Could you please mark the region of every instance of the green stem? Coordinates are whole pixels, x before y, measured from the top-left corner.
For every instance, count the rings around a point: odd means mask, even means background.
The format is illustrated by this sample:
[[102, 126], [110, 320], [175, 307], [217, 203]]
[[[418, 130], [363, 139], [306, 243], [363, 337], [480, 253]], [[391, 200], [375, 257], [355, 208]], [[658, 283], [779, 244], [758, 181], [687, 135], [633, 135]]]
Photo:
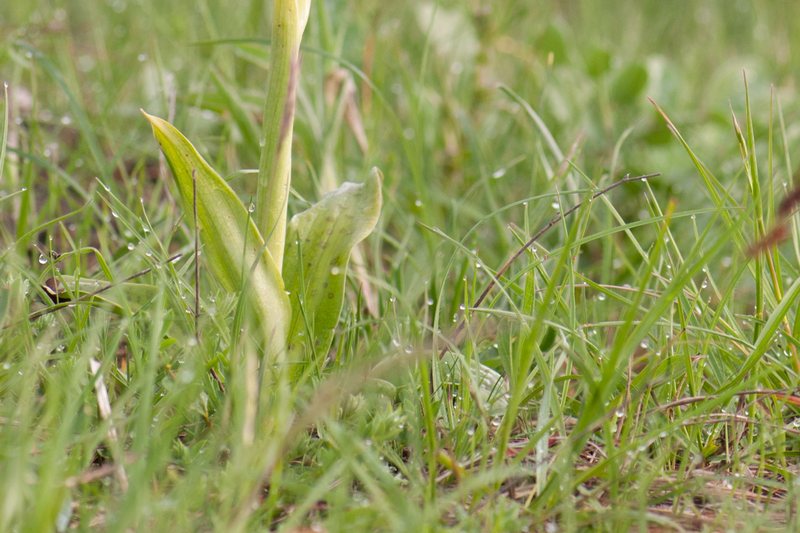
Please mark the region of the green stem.
[[270, 73], [264, 109], [264, 119], [256, 201], [256, 224], [279, 271], [282, 271], [287, 219], [287, 205], [291, 180], [291, 153], [296, 89], [299, 66], [299, 48], [303, 32], [308, 18], [309, 0], [275, 0], [273, 6], [273, 24]]

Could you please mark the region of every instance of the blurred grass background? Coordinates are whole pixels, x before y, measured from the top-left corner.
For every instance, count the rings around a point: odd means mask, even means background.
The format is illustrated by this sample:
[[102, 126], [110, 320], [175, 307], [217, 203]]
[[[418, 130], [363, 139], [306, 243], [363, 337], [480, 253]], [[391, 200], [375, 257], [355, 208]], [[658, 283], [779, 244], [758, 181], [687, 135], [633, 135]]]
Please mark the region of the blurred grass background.
[[[794, 171], [793, 152], [799, 137], [796, 72], [800, 72], [800, 37], [793, 31], [800, 4], [735, 0], [699, 2], [628, 1], [354, 2], [315, 1], [306, 35], [296, 124], [293, 211], [315, 198], [326, 178], [358, 181], [374, 165], [383, 170], [386, 204], [378, 232], [365, 251], [381, 314], [372, 318], [355, 304], [343, 317], [342, 362], [400, 347], [416, 350], [469, 305], [488, 278], [478, 271], [499, 266], [536, 228], [591, 187], [606, 185], [625, 174], [662, 173], [647, 188], [631, 186], [613, 192], [613, 204], [621, 220], [649, 220], [625, 239], [604, 234], [587, 240], [573, 271], [599, 283], [639, 286], [648, 267], [638, 250], [663, 237], [657, 211], [674, 199], [678, 215], [670, 227], [680, 251], [688, 250], [709, 223], [710, 240], [725, 237], [698, 171], [646, 98], [662, 107], [733, 198], [747, 198], [749, 187], [730, 113], [744, 125], [744, 70], [749, 82], [756, 152], [761, 162], [765, 206], [783, 196]], [[248, 169], [257, 168], [258, 146], [253, 141], [267, 77], [270, 2], [154, 1], [31, 1], [0, 4], [0, 77], [10, 85], [11, 141], [2, 184], [3, 196], [27, 189], [3, 203], [5, 266], [11, 288], [4, 319], [7, 324], [40, 307], [36, 287], [56, 273], [50, 249], [62, 254], [92, 245], [118, 280], [186, 248], [191, 239], [171, 199], [150, 131], [138, 109], [170, 118], [246, 199], [255, 191]], [[174, 393], [175, 420], [154, 422], [152, 442], [133, 446], [139, 455], [155, 454], [134, 480], [132, 494], [114, 504], [105, 503], [107, 485], [85, 485], [82, 494], [39, 501], [42, 525], [54, 516], [85, 525], [103, 514], [97, 509], [118, 509], [110, 529], [169, 523], [172, 509], [193, 511], [177, 521], [178, 528], [218, 528], [235, 521], [237, 506], [224, 496], [246, 468], [219, 481], [198, 481], [221, 466], [199, 453], [231, 454], [212, 414], [225, 405], [225, 395], [172, 372], [188, 360], [189, 264], [144, 279], [169, 295], [118, 322], [97, 325], [97, 313], [55, 319], [3, 340], [10, 370], [39, 366], [34, 375], [49, 375], [62, 353], [86, 354], [87, 346], [103, 346], [107, 364], [122, 345], [131, 353], [161, 354], [151, 369], [162, 385], [126, 383], [117, 373], [119, 417], [141, 433], [148, 426], [137, 405], [148, 395]], [[410, 481], [393, 485], [377, 467], [366, 476], [345, 449], [382, 459], [386, 450], [370, 452], [363, 442], [387, 442], [398, 457], [440, 446], [457, 458], [492, 448], [490, 425], [476, 436], [451, 412], [439, 444], [427, 442], [421, 429], [432, 412], [409, 395], [398, 404], [381, 399], [350, 435], [333, 421], [322, 436], [329, 450], [310, 436], [299, 447], [319, 470], [285, 467], [286, 501], [275, 495], [250, 525], [280, 523], [311, 486], [352, 467], [360, 484], [372, 478], [386, 492], [370, 493], [371, 515], [342, 483], [325, 504], [326, 527], [513, 529], [531, 522], [513, 504], [497, 503], [474, 516], [449, 506], [471, 488], [437, 501], [425, 475], [402, 472]], [[50, 453], [31, 470], [45, 472], [67, 448], [76, 453], [69, 466], [52, 474], [54, 487], [88, 467], [105, 427], [97, 424], [86, 376], [67, 368], [61, 396], [33, 401], [22, 393], [48, 387], [27, 373], [21, 382], [3, 374], [4, 459], [23, 456], [51, 433], [62, 436], [36, 448]], [[667, 471], [689, 469], [684, 457], [705, 453], [724, 428], [692, 434], [659, 455], [647, 475], [612, 457], [599, 474], [611, 488], [609, 499], [643, 509], [694, 489], [673, 488], [652, 501], [647, 495]], [[704, 267], [721, 285], [736, 284], [714, 296], [724, 314], [751, 313], [761, 273], [739, 281], [741, 253], [731, 241]], [[630, 300], [554, 307], [547, 323], [575, 331], [580, 323], [620, 319]], [[203, 348], [207, 361], [227, 361], [225, 318], [234, 305], [211, 290], [204, 296], [210, 337], [224, 339]], [[498, 319], [496, 344], [473, 338], [463, 350], [502, 372], [511, 368], [501, 352], [518, 349], [515, 333]], [[564, 529], [587, 527], [603, 503], [588, 504], [589, 514], [570, 516], [573, 500], [556, 503], [543, 497], [533, 529], [541, 529], [553, 515]], [[748, 317], [728, 339], [710, 336], [686, 342], [688, 351], [734, 353], [766, 317]], [[20, 525], [21, 507], [45, 481], [16, 477], [10, 466], [3, 477], [7, 491], [22, 490], [18, 499], [6, 498], [2, 526]], [[749, 452], [766, 446], [783, 461], [776, 490], [788, 491], [795, 451], [777, 429], [748, 442]], [[94, 253], [81, 253], [61, 264], [62, 273], [95, 273], [104, 266]], [[611, 209], [582, 214], [582, 237], [618, 223]], [[658, 522], [622, 511], [605, 514], [608, 530]], [[564, 384], [562, 424], [586, 401]], [[565, 224], [546, 236], [541, 247], [551, 251], [575, 236]], [[691, 388], [676, 384], [668, 400], [703, 392], [703, 371]], [[745, 201], [730, 208], [747, 228], [753, 225], [753, 206]], [[669, 337], [652, 334], [641, 350], [670, 350]], [[11, 436], [20, 412], [32, 413], [30, 432]], [[787, 285], [797, 276], [797, 262], [790, 257], [779, 269]], [[65, 400], [78, 413], [67, 427], [57, 408]], [[509, 299], [527, 300], [528, 285], [508, 285]], [[712, 370], [720, 380], [739, 361], [732, 357]], [[665, 280], [681, 261], [666, 258], [658, 267]], [[747, 512], [732, 504], [726, 524], [736, 523]], [[780, 384], [791, 389], [797, 378], [788, 364]], [[417, 430], [400, 438], [395, 417]], [[421, 518], [407, 518], [419, 500], [427, 502]], [[677, 380], [681, 372], [670, 366], [663, 381]], [[23, 362], [39, 345], [46, 346], [34, 362]], [[202, 495], [198, 487], [213, 487], [220, 494]], [[200, 386], [207, 403], [192, 400]], [[537, 126], [523, 103], [542, 118]], [[343, 96], [349, 82], [355, 91], [351, 100]], [[535, 392], [550, 389], [535, 378]], [[169, 492], [161, 507], [147, 507]], [[755, 452], [742, 461], [759, 465]], [[698, 328], [716, 328], [699, 318]], [[606, 427], [605, 444], [615, 441]]]

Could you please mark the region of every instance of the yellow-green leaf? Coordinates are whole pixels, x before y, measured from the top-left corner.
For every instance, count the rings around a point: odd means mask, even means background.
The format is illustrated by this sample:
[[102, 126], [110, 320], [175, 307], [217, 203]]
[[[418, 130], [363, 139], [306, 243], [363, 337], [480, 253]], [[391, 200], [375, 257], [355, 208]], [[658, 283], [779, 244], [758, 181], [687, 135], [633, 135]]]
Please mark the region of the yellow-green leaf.
[[[382, 203], [380, 173], [375, 169], [363, 184], [345, 183], [322, 198], [317, 204], [292, 218], [288, 226], [284, 270], [284, 277], [293, 309], [293, 314], [289, 338], [292, 359], [305, 360], [302, 350], [306, 347], [312, 348], [317, 356], [324, 356], [330, 346], [342, 306], [347, 265], [352, 248], [371, 233], [377, 223]], [[304, 342], [307, 337], [313, 338], [313, 344]]]
[[291, 307], [279, 273], [248, 211], [230, 187], [199, 154], [193, 146], [174, 126], [163, 119], [143, 113], [149, 122], [173, 173], [183, 208], [189, 221], [193, 221], [195, 181], [196, 188], [197, 218], [205, 263], [215, 278], [229, 291], [244, 291], [263, 328], [270, 356], [281, 355], [285, 348], [291, 312]]

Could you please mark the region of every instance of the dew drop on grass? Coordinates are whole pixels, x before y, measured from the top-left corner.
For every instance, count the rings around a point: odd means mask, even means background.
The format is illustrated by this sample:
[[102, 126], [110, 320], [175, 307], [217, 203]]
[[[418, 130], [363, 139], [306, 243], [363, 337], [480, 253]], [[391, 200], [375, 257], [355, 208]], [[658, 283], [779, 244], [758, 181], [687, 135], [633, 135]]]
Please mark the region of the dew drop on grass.
[[643, 340], [640, 344], [640, 347], [645, 350], [649, 348], [649, 344], [647, 340]]
[[506, 172], [506, 168], [502, 168], [495, 170], [492, 174], [492, 178], [495, 179], [499, 179], [505, 176]]
[[331, 268], [330, 271], [331, 276], [338, 276], [341, 272], [340, 268], [336, 266], [335, 266]]
[[148, 57], [146, 53], [140, 53], [139, 55], [138, 53], [137, 59], [139, 62], [143, 62], [147, 60]]
[[423, 206], [423, 202], [419, 199], [416, 199], [414, 203], [415, 206], [418, 207], [418, 208]]
[[399, 339], [395, 338], [392, 338], [391, 342], [393, 347], [397, 348], [398, 347], [400, 346], [400, 342]]
[[133, 243], [128, 243], [127, 248], [129, 251], [133, 251], [135, 248], [135, 244]]
[[249, 205], [248, 210], [249, 213], [251, 213], [255, 212], [255, 204], [251, 202]]
[[465, 304], [460, 304], [459, 306], [459, 310], [461, 311], [465, 311], [466, 309], [466, 308]]
[[116, 219], [117, 218], [119, 218], [119, 214], [116, 211], [112, 210], [111, 212], [111, 216]]
[[432, 298], [428, 298], [426, 301], [426, 304], [429, 306], [433, 306], [434, 304], [434, 300]]
[[551, 202], [551, 207], [556, 210], [560, 209], [560, 205], [559, 202], [553, 202], [552, 204]]
[[410, 345], [406, 345], [404, 349], [404, 353], [409, 354], [411, 354], [413, 351], [413, 347], [409, 344]]
[[605, 301], [606, 299], [606, 295], [603, 293], [598, 293], [597, 298], [598, 301]]
[[47, 264], [48, 260], [46, 256], [44, 254], [40, 254], [38, 258], [38, 260], [39, 264], [43, 265]]

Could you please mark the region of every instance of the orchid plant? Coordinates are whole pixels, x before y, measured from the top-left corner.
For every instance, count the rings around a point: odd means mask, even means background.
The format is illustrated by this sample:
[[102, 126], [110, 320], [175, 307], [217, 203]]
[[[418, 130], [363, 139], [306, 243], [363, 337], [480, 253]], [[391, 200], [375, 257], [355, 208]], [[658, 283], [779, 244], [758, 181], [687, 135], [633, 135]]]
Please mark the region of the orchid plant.
[[241, 292], [254, 313], [265, 356], [273, 363], [304, 364], [311, 357], [327, 353], [332, 343], [334, 330], [343, 304], [346, 270], [352, 248], [369, 235], [377, 224], [382, 202], [380, 173], [375, 169], [362, 184], [346, 183], [323, 196], [317, 204], [289, 219], [287, 211], [291, 180], [291, 151], [301, 40], [309, 16], [310, 0], [274, 0], [271, 64], [265, 105], [255, 211], [248, 210], [228, 184], [206, 161], [180, 131], [163, 119], [144, 113], [172, 171], [183, 209], [196, 224], [207, 268], [225, 290]]

